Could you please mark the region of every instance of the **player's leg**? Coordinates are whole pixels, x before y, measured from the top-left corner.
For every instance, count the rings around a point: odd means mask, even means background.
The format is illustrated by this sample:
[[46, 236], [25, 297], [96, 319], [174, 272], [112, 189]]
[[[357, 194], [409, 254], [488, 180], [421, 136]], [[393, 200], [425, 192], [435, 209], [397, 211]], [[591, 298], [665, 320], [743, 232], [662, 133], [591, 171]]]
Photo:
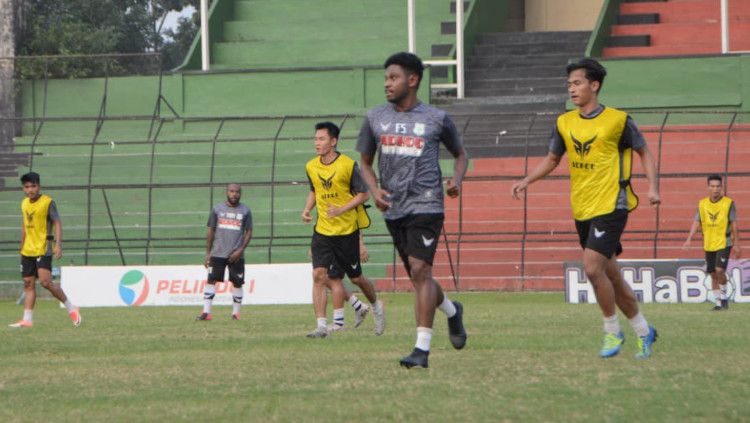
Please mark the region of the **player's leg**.
[[22, 275], [24, 287], [24, 310], [22, 319], [8, 326], [17, 328], [26, 327], [33, 327], [33, 309], [35, 305], [36, 293], [35, 287], [36, 277], [36, 262], [35, 258], [27, 257], [22, 256], [21, 261]]
[[719, 291], [719, 304], [722, 310], [728, 310], [728, 297], [727, 286], [728, 278], [726, 272], [728, 261], [730, 257], [731, 247], [728, 247], [716, 254], [718, 257], [718, 262], [716, 265], [716, 269]]
[[415, 289], [415, 312], [417, 320], [417, 339], [415, 347], [411, 355], [401, 360], [401, 364], [406, 367], [420, 366], [427, 367], [427, 356], [429, 355], [435, 309], [439, 309], [448, 316], [449, 337], [454, 348], [459, 349], [464, 347], [467, 336], [462, 322], [463, 306], [459, 303], [450, 301], [444, 293], [432, 274], [432, 265], [444, 219], [443, 215], [413, 215], [406, 218], [403, 223], [401, 231], [407, 244], [401, 247], [403, 254], [408, 256], [408, 267], [412, 283]]
[[243, 290], [245, 270], [245, 263], [244, 258], [241, 258], [235, 262], [228, 265], [229, 275], [229, 279], [233, 286], [232, 300], [233, 298], [231, 318], [233, 320], [240, 320], [240, 312], [243, 299]]
[[326, 313], [327, 301], [327, 295], [326, 288], [328, 283], [327, 268], [325, 267], [315, 267], [313, 270], [313, 306], [316, 319], [316, 329], [306, 335], [307, 337], [314, 338], [325, 338], [328, 334]]
[[719, 252], [705, 252], [706, 266], [706, 273], [711, 276], [711, 287], [715, 302], [714, 306], [711, 311], [721, 311], [720, 290], [720, 277], [717, 273], [717, 263]]
[[333, 310], [333, 323], [331, 330], [335, 331], [344, 330], [344, 312], [345, 292], [341, 275], [336, 274], [332, 275], [329, 268], [327, 280], [327, 287], [331, 290]]
[[59, 301], [64, 304], [74, 325], [78, 326], [82, 323], [82, 318], [79, 309], [73, 305], [59, 285], [55, 284], [52, 277], [51, 272], [52, 256], [46, 256], [40, 258], [37, 262], [37, 274], [41, 285], [46, 289]]
[[216, 283], [224, 280], [224, 276], [227, 263], [227, 259], [218, 257], [211, 257], [209, 260], [209, 265], [208, 269], [207, 282], [204, 288], [204, 303], [202, 313], [195, 319], [201, 321], [208, 321], [212, 320], [212, 303], [215, 297], [216, 291]]
[[[375, 318], [376, 334], [382, 334], [385, 324], [382, 303], [379, 302], [373, 285], [362, 273], [360, 254], [360, 241], [359, 230], [353, 233], [339, 238], [339, 246], [336, 250], [337, 267], [342, 269], [352, 282], [354, 284], [359, 287], [373, 307]], [[359, 327], [364, 320], [369, 310], [368, 306], [360, 302], [353, 294], [349, 299], [350, 302], [355, 309], [355, 327]]]

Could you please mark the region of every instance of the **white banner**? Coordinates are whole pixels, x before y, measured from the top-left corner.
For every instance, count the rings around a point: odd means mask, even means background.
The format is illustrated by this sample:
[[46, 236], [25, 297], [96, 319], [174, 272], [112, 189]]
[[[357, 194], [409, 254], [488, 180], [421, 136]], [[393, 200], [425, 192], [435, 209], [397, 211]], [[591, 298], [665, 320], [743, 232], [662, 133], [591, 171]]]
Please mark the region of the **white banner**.
[[[203, 304], [203, 290], [206, 283], [207, 271], [203, 266], [63, 266], [61, 270], [61, 287], [74, 304], [83, 307], [116, 306], [177, 305], [189, 305], [194, 306]], [[312, 269], [309, 263], [245, 265], [244, 304], [312, 304]], [[232, 285], [230, 281], [216, 283], [215, 305], [228, 305], [232, 303]]]
[[[699, 260], [663, 259], [664, 260], [618, 260], [621, 274], [624, 280], [633, 290], [637, 300], [644, 303], [690, 303], [715, 302], [712, 287], [711, 275], [705, 272], [705, 261]], [[593, 287], [585, 275], [582, 262], [564, 262], [566, 301], [570, 303], [596, 303]], [[734, 260], [730, 259], [727, 264], [727, 294], [729, 300], [739, 303], [750, 303], [750, 260]]]

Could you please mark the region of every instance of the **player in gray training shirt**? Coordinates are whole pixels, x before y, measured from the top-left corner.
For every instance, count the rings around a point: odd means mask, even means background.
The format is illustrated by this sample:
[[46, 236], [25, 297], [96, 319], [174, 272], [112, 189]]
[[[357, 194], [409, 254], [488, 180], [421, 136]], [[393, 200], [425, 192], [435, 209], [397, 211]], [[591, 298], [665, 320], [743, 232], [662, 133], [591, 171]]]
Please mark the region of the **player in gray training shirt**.
[[[361, 128], [356, 148], [361, 154], [361, 171], [377, 207], [384, 212], [386, 224], [415, 289], [417, 298], [417, 342], [411, 354], [401, 359], [400, 364], [405, 367], [427, 367], [435, 311], [437, 307], [447, 315], [451, 343], [457, 349], [464, 348], [466, 335], [462, 322], [463, 306], [448, 299], [432, 276], [432, 265], [444, 219], [442, 177], [439, 165], [439, 149], [441, 142], [455, 158], [454, 175], [447, 183], [446, 193], [453, 198], [459, 195], [462, 180], [467, 169], [468, 159], [454, 124], [444, 111], [422, 103], [416, 98], [423, 72], [423, 64], [416, 55], [403, 52], [392, 55], [385, 63], [385, 92], [388, 103], [370, 110]], [[376, 151], [379, 157], [380, 186], [378, 186], [373, 164]]]
[[207, 283], [204, 290], [204, 303], [203, 312], [198, 316], [197, 320], [207, 321], [212, 320], [211, 309], [213, 299], [215, 295], [215, 282], [224, 280], [225, 269], [229, 267], [229, 279], [234, 286], [233, 295], [233, 307], [231, 316], [232, 320], [240, 320], [240, 307], [243, 299], [244, 269], [245, 265], [244, 256], [244, 251], [252, 236], [252, 217], [250, 209], [239, 201], [241, 197], [241, 188], [239, 184], [231, 183], [226, 188], [227, 201], [214, 206], [209, 216], [207, 227], [208, 227], [206, 253], [204, 264], [208, 271]]

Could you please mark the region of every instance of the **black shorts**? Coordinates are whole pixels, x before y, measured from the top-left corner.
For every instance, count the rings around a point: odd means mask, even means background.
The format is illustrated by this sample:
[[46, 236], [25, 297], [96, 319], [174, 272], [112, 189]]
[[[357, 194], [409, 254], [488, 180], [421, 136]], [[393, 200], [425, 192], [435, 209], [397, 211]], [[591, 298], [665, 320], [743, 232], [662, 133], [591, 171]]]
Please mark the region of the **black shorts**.
[[609, 214], [595, 217], [585, 221], [575, 221], [575, 225], [579, 236], [579, 242], [582, 248], [596, 251], [609, 258], [613, 256], [619, 256], [623, 251], [620, 239], [626, 225], [628, 217], [628, 210], [616, 210]]
[[313, 268], [327, 268], [329, 278], [339, 279], [347, 275], [351, 278], [359, 277], [362, 273], [360, 259], [359, 230], [347, 235], [333, 236], [324, 235], [314, 232], [311, 244], [311, 249]]
[[410, 269], [408, 257], [414, 257], [432, 265], [438, 244], [444, 220], [444, 214], [413, 214], [394, 220], [386, 220], [386, 225], [393, 239], [394, 244], [401, 258], [408, 273], [410, 274]]
[[711, 252], [705, 251], [706, 267], [706, 273], [712, 273], [716, 271], [716, 268], [720, 268], [726, 271], [732, 246], [720, 250]]
[[33, 257], [21, 256], [21, 267], [22, 277], [29, 277], [31, 276], [38, 277], [37, 269], [45, 269], [51, 272], [52, 266], [52, 255], [44, 255], [46, 256]]
[[211, 257], [208, 269], [208, 282], [219, 282], [224, 280], [225, 269], [228, 267], [229, 271], [229, 279], [235, 287], [240, 288], [244, 283], [245, 262], [243, 257], [233, 263], [229, 263], [227, 258]]

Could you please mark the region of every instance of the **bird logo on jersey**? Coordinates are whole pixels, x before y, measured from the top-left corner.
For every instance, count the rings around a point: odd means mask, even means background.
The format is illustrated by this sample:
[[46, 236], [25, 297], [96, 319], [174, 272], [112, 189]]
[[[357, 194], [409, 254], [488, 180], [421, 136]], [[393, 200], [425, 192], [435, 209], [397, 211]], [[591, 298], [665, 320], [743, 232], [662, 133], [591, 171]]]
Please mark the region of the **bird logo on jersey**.
[[573, 140], [575, 151], [582, 160], [585, 160], [586, 156], [590, 153], [591, 146], [596, 139], [598, 135], [595, 135], [587, 141], [582, 142], [575, 137], [571, 131], [570, 135], [572, 140]]
[[29, 223], [32, 221], [35, 214], [35, 211], [31, 211], [33, 212], [27, 212], [26, 215], [27, 219]]
[[715, 213], [707, 212], [711, 221], [714, 222], [716, 222], [719, 213], [717, 212]]
[[318, 176], [324, 188], [324, 189], [329, 190], [332, 188], [332, 184], [333, 184], [332, 180], [335, 175], [335, 171], [328, 179], [324, 178], [318, 174]]

